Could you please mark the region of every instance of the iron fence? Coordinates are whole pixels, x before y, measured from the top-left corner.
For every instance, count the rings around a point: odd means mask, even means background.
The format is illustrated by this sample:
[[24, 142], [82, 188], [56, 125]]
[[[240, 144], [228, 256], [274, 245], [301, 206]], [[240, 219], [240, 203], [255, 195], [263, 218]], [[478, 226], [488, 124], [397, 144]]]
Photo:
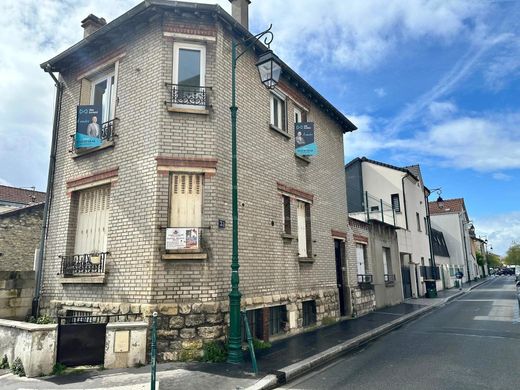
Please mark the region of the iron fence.
[[433, 267], [431, 266], [421, 266], [420, 269], [420, 273], [423, 278], [427, 280], [441, 280], [440, 274], [440, 270], [438, 266]]
[[396, 278], [395, 274], [384, 274], [384, 278], [385, 284], [389, 285], [394, 283], [396, 279]]
[[170, 105], [183, 105], [196, 106], [209, 107], [209, 93], [208, 93], [211, 89], [211, 87], [198, 86], [191, 86], [167, 83], [165, 84], [169, 91], [169, 101], [166, 103]]
[[106, 259], [109, 252], [103, 252], [99, 253], [85, 254], [80, 255], [64, 256], [60, 256], [61, 260], [61, 274], [65, 276], [69, 276], [89, 274], [103, 274], [105, 270]]
[[[100, 124], [100, 132], [99, 137], [102, 143], [110, 142], [114, 142], [114, 137], [118, 136], [115, 133], [116, 127], [119, 120], [117, 117], [113, 119]], [[71, 134], [72, 144], [71, 148], [68, 152], [75, 153], [83, 150], [83, 148], [76, 148], [76, 134]]]
[[374, 196], [365, 191], [362, 203], [362, 210], [357, 212], [353, 212], [349, 213], [349, 216], [365, 222], [372, 220], [376, 220], [392, 225], [396, 226], [396, 220], [395, 211], [391, 204], [384, 201], [380, 198]]

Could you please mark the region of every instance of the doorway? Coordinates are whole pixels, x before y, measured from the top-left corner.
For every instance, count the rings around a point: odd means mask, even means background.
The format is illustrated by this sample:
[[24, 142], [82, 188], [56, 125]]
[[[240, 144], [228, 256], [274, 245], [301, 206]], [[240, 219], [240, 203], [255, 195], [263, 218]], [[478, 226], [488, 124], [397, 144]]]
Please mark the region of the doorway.
[[336, 275], [339, 297], [340, 315], [345, 317], [346, 311], [345, 290], [343, 269], [345, 262], [345, 243], [343, 240], [335, 239], [334, 240], [335, 253], [336, 271]]
[[401, 267], [402, 279], [403, 293], [404, 299], [411, 298], [412, 296], [412, 286], [411, 281], [410, 268], [409, 263], [410, 255], [405, 253], [400, 253]]

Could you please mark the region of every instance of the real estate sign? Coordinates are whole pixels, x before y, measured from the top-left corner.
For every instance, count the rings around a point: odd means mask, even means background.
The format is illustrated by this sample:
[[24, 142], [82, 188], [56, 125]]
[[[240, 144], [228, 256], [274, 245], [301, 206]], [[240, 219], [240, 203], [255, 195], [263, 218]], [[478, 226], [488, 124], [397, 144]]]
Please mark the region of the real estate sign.
[[199, 228], [166, 228], [166, 250], [189, 249], [199, 249]]
[[315, 142], [314, 126], [314, 122], [300, 122], [295, 124], [295, 154], [302, 156], [313, 156], [317, 154], [317, 146]]
[[101, 136], [102, 106], [98, 105], [79, 105], [77, 108], [77, 121], [75, 141], [75, 148], [93, 148], [102, 145]]

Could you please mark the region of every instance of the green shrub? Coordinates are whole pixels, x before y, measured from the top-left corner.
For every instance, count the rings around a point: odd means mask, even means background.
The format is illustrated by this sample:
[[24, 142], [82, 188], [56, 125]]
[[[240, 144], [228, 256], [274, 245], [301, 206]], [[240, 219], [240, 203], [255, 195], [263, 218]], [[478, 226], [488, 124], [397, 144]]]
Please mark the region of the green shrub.
[[261, 340], [254, 338], [253, 341], [253, 346], [255, 350], [261, 350], [271, 348], [272, 344], [266, 341]]
[[211, 362], [215, 363], [224, 362], [227, 360], [227, 356], [228, 354], [226, 346], [222, 341], [211, 341], [204, 344], [203, 349], [203, 355], [202, 360], [206, 362]]
[[53, 366], [52, 373], [54, 375], [62, 375], [66, 369], [67, 367], [63, 364], [58, 362]]
[[32, 316], [26, 321], [30, 323], [43, 324], [50, 324], [54, 323], [54, 319], [52, 317], [45, 315], [36, 318]]
[[21, 360], [18, 356], [13, 362], [11, 366], [11, 370], [13, 374], [20, 376], [20, 377], [25, 376], [25, 372], [22, 361]]
[[1, 361], [0, 364], [0, 369], [8, 369], [9, 367], [9, 365], [7, 355], [4, 355], [4, 356]]

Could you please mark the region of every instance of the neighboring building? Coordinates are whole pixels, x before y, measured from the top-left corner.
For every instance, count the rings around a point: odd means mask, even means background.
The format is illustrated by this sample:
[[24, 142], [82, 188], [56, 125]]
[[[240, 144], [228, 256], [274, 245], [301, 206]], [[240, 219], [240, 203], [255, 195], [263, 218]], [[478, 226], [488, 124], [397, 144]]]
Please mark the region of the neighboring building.
[[349, 217], [365, 221], [377, 220], [383, 223], [390, 224], [397, 228], [397, 233], [400, 265], [404, 298], [424, 296], [426, 289], [426, 282], [435, 280], [435, 273], [431, 263], [426, 206], [426, 198], [428, 194], [421, 177], [419, 166], [403, 168], [380, 162], [363, 157], [354, 159], [345, 166], [347, 181], [347, 193]]
[[14, 209], [0, 213], [0, 271], [30, 271], [34, 270], [34, 260], [37, 249], [39, 248], [43, 218], [44, 203], [36, 203], [36, 204]]
[[[450, 256], [448, 248], [442, 232], [436, 229], [432, 228], [431, 239], [432, 237], [432, 246], [435, 258], [435, 264], [439, 267], [440, 271], [441, 280], [437, 282], [437, 290], [447, 289], [455, 286], [456, 279], [455, 274], [459, 269], [453, 266], [450, 260]], [[463, 271], [462, 267], [459, 271]]]
[[480, 277], [485, 277], [489, 275], [489, 272], [487, 262], [487, 241], [479, 237], [476, 237], [474, 233], [470, 230], [470, 236], [472, 247], [472, 252], [477, 260], [477, 264], [478, 262], [478, 256], [481, 256], [482, 260], [482, 265], [478, 264], [478, 269]]
[[[83, 21], [86, 38], [42, 65], [46, 71], [58, 72], [64, 89], [60, 110], [56, 165], [44, 262], [42, 312], [54, 315], [135, 314], [147, 317], [156, 309], [159, 313], [159, 360], [198, 358], [203, 341], [223, 338], [227, 331], [232, 236], [231, 193], [230, 76], [232, 40], [252, 39], [247, 29], [217, 5], [152, 0], [141, 3], [110, 23], [91, 15]], [[349, 230], [343, 161], [343, 134], [356, 126], [284, 63], [279, 87], [269, 92], [260, 81], [255, 63], [266, 48], [257, 42], [254, 50], [243, 55], [237, 67], [239, 229], [240, 286], [243, 308], [247, 310], [254, 336], [265, 339], [296, 333], [329, 317], [338, 318], [349, 304], [336, 283], [339, 278], [347, 279], [344, 242]], [[101, 146], [89, 150], [70, 148], [71, 137], [77, 122], [77, 105], [102, 105]], [[293, 123], [298, 121], [314, 122], [318, 155], [308, 158], [296, 157]], [[248, 6], [246, 1], [239, 1], [232, 8]], [[166, 227], [170, 236], [166, 247]]]
[[432, 228], [442, 232], [450, 257], [451, 268], [455, 270], [460, 270], [464, 273], [463, 282], [467, 282], [468, 279], [473, 280], [479, 276], [478, 265], [474, 254], [471, 247], [470, 230], [473, 228], [467, 212], [463, 198], [447, 199], [440, 203], [436, 202], [429, 202], [429, 206]]
[[29, 189], [13, 187], [4, 185], [0, 185], [0, 213], [11, 210], [23, 207], [29, 205], [37, 203], [45, 202], [45, 192], [40, 192], [33, 189]]

